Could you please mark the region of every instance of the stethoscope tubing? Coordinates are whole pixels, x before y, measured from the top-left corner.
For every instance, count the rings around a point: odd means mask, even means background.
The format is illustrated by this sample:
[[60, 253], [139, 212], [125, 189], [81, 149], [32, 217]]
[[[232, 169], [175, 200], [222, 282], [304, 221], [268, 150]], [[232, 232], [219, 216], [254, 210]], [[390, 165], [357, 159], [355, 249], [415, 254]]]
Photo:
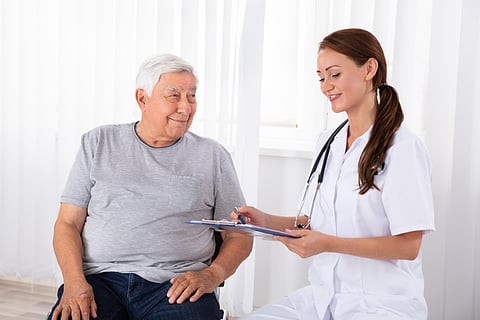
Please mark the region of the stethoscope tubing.
[[319, 185], [323, 180], [324, 175], [331, 144], [332, 144], [334, 139], [336, 136], [344, 126], [348, 123], [348, 119], [347, 119], [341, 123], [333, 132], [329, 137], [323, 146], [316, 159], [311, 171], [307, 180], [307, 188], [313, 175], [316, 171], [318, 167], [319, 162], [323, 155], [325, 155], [323, 161], [321, 169], [318, 177], [318, 181]]
[[[338, 126], [329, 137], [326, 141], [319, 153], [315, 161], [310, 173], [305, 187], [300, 205], [299, 211], [296, 217], [294, 222], [294, 226], [298, 228], [308, 228], [310, 225], [311, 218], [313, 210], [313, 205], [314, 205], [318, 190], [323, 180], [331, 144], [332, 144], [335, 137], [340, 131], [348, 122], [348, 118]], [[297, 223], [298, 218], [301, 213], [305, 201], [306, 195], [310, 185], [312, 178], [316, 171], [321, 159], [323, 155], [323, 160], [321, 169], [318, 177], [315, 194], [312, 201], [312, 205], [310, 209], [309, 214], [307, 217], [307, 224], [303, 225]]]

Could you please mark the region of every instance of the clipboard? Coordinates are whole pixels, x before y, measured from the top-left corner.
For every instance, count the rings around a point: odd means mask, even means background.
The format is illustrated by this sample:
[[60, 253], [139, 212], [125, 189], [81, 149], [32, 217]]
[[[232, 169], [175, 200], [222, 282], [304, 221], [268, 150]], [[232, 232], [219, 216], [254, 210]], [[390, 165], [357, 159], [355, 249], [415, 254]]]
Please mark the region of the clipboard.
[[258, 237], [263, 239], [272, 240], [274, 236], [283, 236], [293, 238], [300, 238], [299, 236], [277, 230], [264, 227], [257, 226], [250, 224], [243, 224], [239, 222], [224, 220], [215, 220], [204, 219], [200, 220], [191, 220], [185, 223], [196, 225], [201, 225], [210, 227], [218, 231], [230, 230], [248, 235], [254, 237]]

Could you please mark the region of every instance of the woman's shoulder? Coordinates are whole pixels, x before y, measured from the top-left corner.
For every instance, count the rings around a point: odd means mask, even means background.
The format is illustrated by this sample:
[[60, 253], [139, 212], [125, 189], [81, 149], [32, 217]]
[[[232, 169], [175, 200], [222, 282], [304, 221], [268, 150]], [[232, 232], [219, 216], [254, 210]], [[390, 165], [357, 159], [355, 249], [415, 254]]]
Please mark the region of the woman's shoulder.
[[405, 125], [401, 125], [397, 131], [394, 136], [393, 143], [392, 142], [393, 145], [399, 143], [406, 143], [410, 142], [415, 143], [421, 143], [423, 142], [423, 138], [418, 134], [413, 131]]
[[399, 152], [405, 152], [419, 154], [424, 154], [428, 157], [428, 149], [425, 143], [423, 136], [416, 133], [406, 126], [402, 125], [397, 131], [392, 142], [391, 149], [390, 147], [391, 152], [395, 152], [396, 149]]

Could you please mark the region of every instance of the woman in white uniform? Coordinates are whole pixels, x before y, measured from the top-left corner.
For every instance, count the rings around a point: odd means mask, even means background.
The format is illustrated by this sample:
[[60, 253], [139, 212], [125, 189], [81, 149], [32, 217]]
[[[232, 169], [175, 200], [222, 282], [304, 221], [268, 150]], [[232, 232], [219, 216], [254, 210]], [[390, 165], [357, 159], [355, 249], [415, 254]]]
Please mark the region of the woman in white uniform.
[[[424, 284], [420, 249], [423, 235], [434, 230], [434, 218], [431, 188], [431, 165], [429, 155], [422, 141], [402, 125], [403, 114], [395, 88], [387, 84], [386, 60], [379, 41], [370, 32], [360, 29], [347, 29], [333, 32], [320, 43], [317, 62], [321, 91], [327, 96], [335, 113], [345, 112], [348, 120], [334, 131], [326, 132], [319, 136], [315, 161], [302, 198], [298, 215], [291, 217], [268, 214], [248, 205], [237, 209], [249, 223], [289, 232], [300, 238], [277, 237], [288, 249], [302, 257], [315, 256], [309, 271], [310, 285], [290, 294], [276, 303], [267, 305], [244, 317], [244, 319], [427, 319], [427, 305], [423, 294]], [[232, 213], [234, 220], [239, 218]]]

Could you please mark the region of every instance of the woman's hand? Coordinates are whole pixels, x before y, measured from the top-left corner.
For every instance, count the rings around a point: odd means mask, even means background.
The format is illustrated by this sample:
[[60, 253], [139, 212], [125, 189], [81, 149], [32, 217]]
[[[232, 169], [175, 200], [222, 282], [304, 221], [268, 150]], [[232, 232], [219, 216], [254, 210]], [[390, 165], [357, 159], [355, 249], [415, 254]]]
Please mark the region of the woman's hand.
[[237, 208], [238, 215], [235, 211], [234, 211], [230, 213], [232, 219], [235, 221], [240, 221], [238, 217], [239, 214], [243, 215], [246, 221], [246, 223], [263, 227], [268, 227], [268, 221], [267, 215], [266, 213], [261, 211], [254, 207], [250, 206], [244, 206]]
[[303, 258], [307, 258], [320, 253], [327, 251], [327, 245], [331, 237], [325, 234], [315, 231], [304, 229], [299, 229], [293, 230], [287, 229], [286, 232], [299, 236], [301, 238], [295, 238], [280, 236], [275, 236], [273, 240], [277, 240], [281, 242], [292, 252]]

